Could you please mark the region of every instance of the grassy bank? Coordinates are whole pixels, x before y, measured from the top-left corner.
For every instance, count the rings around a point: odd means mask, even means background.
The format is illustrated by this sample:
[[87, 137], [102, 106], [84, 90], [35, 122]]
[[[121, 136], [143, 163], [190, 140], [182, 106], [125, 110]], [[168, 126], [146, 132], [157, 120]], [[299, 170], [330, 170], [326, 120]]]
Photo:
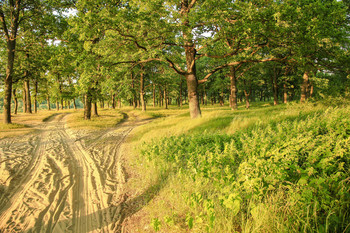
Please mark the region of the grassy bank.
[[12, 115], [12, 124], [4, 124], [3, 121], [3, 114], [0, 114], [0, 140], [1, 138], [17, 136], [27, 134], [34, 131], [34, 127], [40, 124], [51, 117], [57, 113], [54, 111], [46, 111], [42, 110], [35, 114], [31, 114], [19, 113], [16, 115]]
[[128, 164], [132, 171], [137, 172], [129, 182], [132, 188], [141, 193], [144, 198], [138, 205], [141, 210], [130, 219], [128, 226], [133, 232], [309, 232], [346, 232], [350, 230], [350, 174], [349, 170], [350, 160], [350, 107], [329, 107], [312, 104], [290, 104], [277, 106], [261, 105], [251, 109], [232, 112], [227, 108], [203, 108], [203, 118], [192, 120], [185, 113], [158, 119], [149, 124], [136, 129], [129, 143], [129, 148], [135, 148], [133, 157], [129, 157]]
[[84, 114], [83, 110], [79, 110], [72, 113], [67, 116], [67, 127], [76, 130], [86, 129], [91, 130], [105, 129], [110, 128], [115, 126], [125, 118], [125, 115], [124, 115], [120, 112], [116, 110], [110, 109], [100, 109], [98, 113], [99, 113], [99, 116], [93, 116], [92, 115], [91, 120], [84, 120]]

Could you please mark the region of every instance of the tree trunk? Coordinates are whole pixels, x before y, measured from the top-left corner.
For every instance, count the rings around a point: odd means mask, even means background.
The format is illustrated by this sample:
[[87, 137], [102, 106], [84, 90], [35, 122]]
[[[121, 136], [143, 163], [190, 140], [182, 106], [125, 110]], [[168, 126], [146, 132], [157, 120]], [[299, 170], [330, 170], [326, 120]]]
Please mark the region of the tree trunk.
[[189, 4], [189, 1], [182, 1], [181, 8], [181, 15], [186, 19], [183, 23], [183, 29], [182, 33], [183, 35], [186, 63], [187, 70], [185, 75], [187, 84], [188, 95], [189, 107], [190, 115], [192, 119], [196, 118], [201, 117], [201, 112], [198, 91], [198, 82], [196, 74], [196, 46], [193, 40], [193, 35], [191, 35], [193, 28], [188, 19], [188, 15], [191, 8], [191, 4]]
[[14, 107], [14, 114], [17, 114], [18, 110], [18, 99], [16, 93], [16, 88], [14, 88], [13, 91], [13, 97], [15, 106]]
[[26, 97], [26, 95], [25, 84], [23, 82], [23, 88], [22, 99], [23, 103], [22, 108], [23, 108], [23, 112], [24, 114], [27, 110]]
[[76, 102], [75, 98], [73, 98], [73, 105], [75, 111], [77, 109]]
[[168, 109], [168, 104], [167, 91], [166, 84], [164, 87], [164, 97], [165, 109]]
[[309, 73], [310, 72], [306, 71], [303, 76], [303, 82], [301, 86], [301, 95], [300, 102], [303, 103], [306, 101], [307, 97], [308, 88], [309, 82], [308, 84], [309, 80]]
[[277, 72], [275, 66], [274, 68], [274, 73], [273, 77], [271, 77], [272, 86], [274, 101], [274, 105], [278, 105], [278, 92], [277, 77]]
[[180, 84], [179, 97], [179, 105], [181, 109], [183, 105], [182, 94], [182, 88], [183, 82], [181, 78]]
[[35, 89], [34, 98], [34, 112], [37, 113], [37, 99], [38, 87], [38, 83], [35, 79], [34, 85]]
[[47, 106], [48, 110], [51, 110], [50, 102], [50, 98], [48, 94], [47, 95], [47, 99], [46, 97], [47, 102]]
[[4, 80], [4, 124], [8, 124], [12, 123], [11, 118], [11, 106], [12, 88], [13, 70], [15, 58], [16, 37], [16, 35], [15, 35], [12, 41], [9, 37], [7, 40], [7, 59], [6, 76]]
[[30, 113], [31, 115], [32, 111], [31, 100], [30, 89], [30, 85], [29, 80], [25, 80], [24, 82], [25, 90], [26, 98], [25, 96], [26, 102], [26, 113]]
[[162, 107], [163, 105], [163, 97], [162, 92], [160, 84], [158, 90], [159, 88], [159, 98], [158, 96], [159, 102], [159, 107]]
[[117, 101], [118, 105], [118, 109], [122, 108], [122, 106], [121, 99], [119, 97]]
[[312, 84], [310, 87], [310, 96], [308, 97], [312, 98], [314, 90], [314, 86]]
[[59, 102], [60, 101], [56, 100], [56, 111], [59, 111]]
[[249, 97], [251, 94], [251, 85], [249, 88], [249, 92], [245, 89], [247, 89], [246, 82], [244, 79], [244, 84], [245, 88], [244, 92], [246, 104], [246, 109], [249, 109], [250, 107]]
[[94, 116], [99, 116], [98, 114], [98, 110], [97, 107], [98, 109], [97, 104], [95, 101], [92, 105], [92, 112]]
[[86, 120], [90, 120], [91, 118], [91, 97], [89, 91], [87, 91], [89, 92], [85, 94], [84, 99], [84, 119]]
[[285, 83], [283, 86], [283, 102], [286, 104], [288, 101], [288, 97], [287, 86]]
[[235, 67], [232, 67], [231, 65], [230, 70], [230, 76], [229, 74], [230, 80], [230, 93], [231, 99], [230, 97], [231, 102], [230, 105], [232, 110], [237, 110], [237, 85], [236, 72]]
[[116, 107], [116, 105], [115, 94], [112, 94], [112, 108], [115, 109]]
[[250, 104], [249, 99], [250, 93], [248, 93], [245, 89], [244, 91], [246, 103], [246, 109], [249, 109], [250, 108]]
[[153, 98], [153, 107], [157, 106], [156, 105], [156, 95], [155, 91], [156, 93], [156, 88], [154, 82], [153, 84], [153, 92], [152, 90], [153, 94], [152, 92]]
[[220, 106], [224, 106], [224, 91], [222, 87], [221, 92], [219, 96], [220, 98], [219, 97], [220, 101]]
[[145, 93], [144, 86], [144, 78], [143, 67], [140, 73], [140, 100], [143, 113], [145, 110], [146, 112], [146, 105], [144, 97]]

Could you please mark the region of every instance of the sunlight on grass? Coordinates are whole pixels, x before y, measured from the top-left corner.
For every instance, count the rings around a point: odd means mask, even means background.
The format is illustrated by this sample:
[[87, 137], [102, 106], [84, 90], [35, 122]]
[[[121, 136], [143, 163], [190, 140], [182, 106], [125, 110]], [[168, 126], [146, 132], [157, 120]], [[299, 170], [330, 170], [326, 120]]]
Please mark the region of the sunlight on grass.
[[124, 119], [124, 118], [123, 114], [116, 110], [105, 109], [101, 109], [100, 111], [99, 109], [99, 116], [93, 116], [92, 115], [91, 120], [84, 120], [84, 113], [82, 110], [72, 113], [67, 116], [67, 124], [68, 128], [75, 129], [75, 130], [82, 129], [105, 129], [109, 128], [114, 127], [120, 122]]
[[[3, 116], [1, 113], [0, 118], [0, 138], [10, 137], [24, 135], [34, 131], [33, 127], [43, 123], [46, 120], [58, 113], [58, 112], [54, 111], [50, 111], [42, 110], [35, 114], [35, 113], [32, 114], [20, 113], [16, 115], [12, 115], [12, 124], [4, 124], [3, 121]], [[60, 111], [60, 113], [63, 112], [67, 112], [65, 111]]]
[[[241, 108], [237, 111], [231, 111], [228, 107], [208, 106], [202, 108], [202, 118], [191, 120], [187, 111], [154, 120], [149, 124], [136, 128], [128, 142], [128, 147], [133, 152], [126, 163], [138, 174], [143, 174], [130, 179], [129, 184], [134, 190], [145, 190], [149, 187], [159, 187], [150, 191], [150, 197], [154, 196], [138, 215], [142, 216], [142, 221], [135, 223], [134, 231], [151, 232], [158, 230], [162, 232], [306, 232], [344, 229], [348, 223], [345, 203], [339, 205], [341, 198], [348, 198], [349, 186], [344, 183], [348, 173], [344, 167], [348, 165], [349, 122], [347, 118], [350, 108], [336, 108], [313, 103], [299, 104], [291, 103], [286, 105], [272, 106], [268, 104], [258, 104], [249, 110]], [[340, 180], [336, 184], [331, 179]]]

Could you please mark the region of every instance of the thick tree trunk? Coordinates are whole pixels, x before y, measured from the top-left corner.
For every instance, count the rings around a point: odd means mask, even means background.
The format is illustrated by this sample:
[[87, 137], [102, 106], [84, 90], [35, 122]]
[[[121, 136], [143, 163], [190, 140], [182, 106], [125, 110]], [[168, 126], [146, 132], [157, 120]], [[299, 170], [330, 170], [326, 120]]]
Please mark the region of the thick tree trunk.
[[230, 76], [229, 74], [230, 80], [230, 97], [231, 102], [230, 105], [232, 110], [237, 110], [237, 90], [238, 92], [237, 85], [236, 72], [235, 67], [232, 67], [231, 65], [230, 70]]
[[56, 100], [56, 111], [59, 111], [59, 102], [60, 101]]
[[188, 94], [189, 106], [190, 114], [191, 118], [196, 118], [201, 117], [201, 112], [199, 102], [199, 98], [197, 89], [198, 87], [198, 82], [196, 77], [194, 74], [190, 74], [186, 76], [187, 85], [188, 89]]
[[17, 114], [18, 110], [18, 99], [16, 93], [16, 88], [14, 88], [13, 91], [13, 97], [15, 106], [14, 107], [14, 114]]
[[38, 83], [36, 80], [34, 83], [35, 90], [34, 97], [34, 112], [37, 113], [37, 99], [38, 87]]
[[84, 99], [84, 119], [86, 120], [90, 120], [91, 118], [91, 98], [90, 93], [86, 93], [88, 94], [85, 94]]
[[60, 99], [61, 106], [61, 110], [65, 109], [64, 108], [63, 102], [63, 98]]
[[183, 23], [183, 33], [184, 45], [186, 60], [186, 64], [187, 70], [185, 75], [187, 84], [188, 95], [189, 107], [190, 115], [192, 119], [196, 118], [201, 117], [201, 112], [198, 91], [198, 82], [196, 74], [196, 59], [195, 61], [197, 51], [196, 50], [196, 46], [194, 43], [192, 33], [193, 27], [190, 23], [188, 19], [188, 15], [192, 7], [188, 0], [183, 0], [181, 6], [181, 15], [186, 19]]
[[99, 116], [98, 114], [98, 110], [97, 107], [98, 109], [97, 104], [95, 101], [92, 105], [92, 112], [94, 116]]
[[26, 98], [25, 96], [26, 102], [26, 113], [30, 113], [31, 115], [32, 111], [31, 99], [30, 90], [30, 85], [29, 80], [25, 80], [24, 82], [25, 90]]
[[50, 98], [48, 94], [47, 95], [46, 99], [47, 101], [47, 109], [50, 110], [51, 110], [50, 102]]
[[306, 71], [303, 76], [303, 82], [301, 86], [301, 95], [300, 102], [303, 103], [306, 101], [307, 97], [308, 88], [309, 82], [309, 73], [310, 72]]

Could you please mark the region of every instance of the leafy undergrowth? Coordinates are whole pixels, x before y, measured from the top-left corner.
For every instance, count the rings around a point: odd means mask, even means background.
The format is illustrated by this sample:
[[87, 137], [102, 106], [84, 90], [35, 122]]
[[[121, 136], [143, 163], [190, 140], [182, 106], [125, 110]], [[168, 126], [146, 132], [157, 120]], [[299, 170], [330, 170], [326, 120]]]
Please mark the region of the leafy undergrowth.
[[120, 122], [124, 119], [125, 116], [120, 112], [116, 110], [110, 109], [99, 109], [99, 116], [93, 116], [92, 115], [91, 120], [84, 120], [84, 113], [82, 110], [76, 111], [73, 113], [68, 115], [67, 118], [67, 126], [72, 129], [78, 130], [83, 129], [90, 129], [94, 130], [99, 129], [105, 129], [109, 128], [114, 127]]
[[[195, 120], [193, 125], [184, 130], [189, 120], [183, 119], [181, 115], [158, 121], [140, 128], [134, 137], [145, 142], [135, 165], [143, 175], [143, 183], [157, 185], [156, 195], [143, 209], [143, 217], [147, 221], [141, 221], [133, 226], [134, 232], [301, 232], [346, 232], [350, 230], [350, 108], [328, 108], [309, 104], [260, 108], [248, 111], [239, 111], [234, 113], [227, 111], [204, 112], [203, 118]], [[142, 184], [134, 181], [136, 186]]]

